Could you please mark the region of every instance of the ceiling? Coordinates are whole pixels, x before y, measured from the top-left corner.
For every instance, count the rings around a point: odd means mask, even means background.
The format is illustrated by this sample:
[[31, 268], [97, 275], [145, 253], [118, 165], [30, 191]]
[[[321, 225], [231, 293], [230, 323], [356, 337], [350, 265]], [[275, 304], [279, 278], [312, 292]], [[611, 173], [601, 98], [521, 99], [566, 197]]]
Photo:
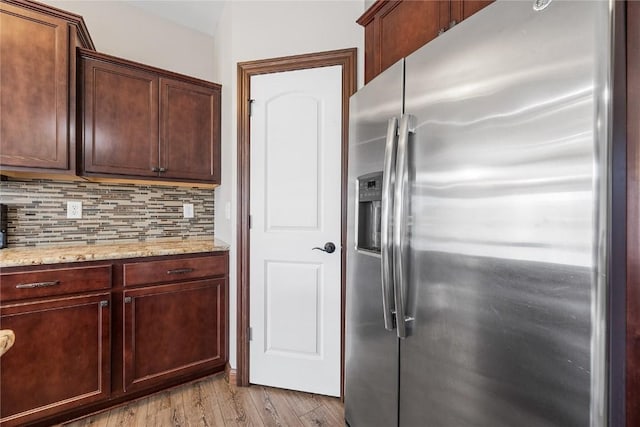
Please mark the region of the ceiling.
[[178, 24], [204, 33], [213, 37], [215, 32], [219, 18], [226, 2], [222, 0], [129, 0], [128, 4], [164, 18]]

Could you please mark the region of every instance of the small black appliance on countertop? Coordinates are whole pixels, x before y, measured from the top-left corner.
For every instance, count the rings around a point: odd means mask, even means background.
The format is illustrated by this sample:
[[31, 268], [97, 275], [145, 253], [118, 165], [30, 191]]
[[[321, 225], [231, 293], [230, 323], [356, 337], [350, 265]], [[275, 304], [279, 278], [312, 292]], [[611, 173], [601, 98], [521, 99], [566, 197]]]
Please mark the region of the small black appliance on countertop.
[[7, 216], [8, 208], [6, 204], [0, 204], [0, 249], [7, 247], [7, 241], [8, 235], [7, 231], [8, 225]]

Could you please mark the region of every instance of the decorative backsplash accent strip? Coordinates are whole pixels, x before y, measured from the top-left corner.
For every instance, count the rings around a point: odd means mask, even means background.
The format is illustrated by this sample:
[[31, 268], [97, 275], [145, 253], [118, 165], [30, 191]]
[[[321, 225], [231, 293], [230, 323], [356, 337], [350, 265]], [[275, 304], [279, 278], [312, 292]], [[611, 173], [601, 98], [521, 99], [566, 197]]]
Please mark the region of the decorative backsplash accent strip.
[[[119, 242], [138, 242], [180, 238], [184, 239], [209, 237], [213, 240], [214, 226], [214, 190], [209, 188], [163, 186], [131, 184], [110, 184], [78, 181], [26, 180], [11, 178], [0, 183], [0, 203], [8, 204], [8, 247], [24, 247], [44, 245]], [[67, 201], [82, 201], [82, 219], [66, 219]], [[193, 203], [196, 217], [187, 219], [183, 218], [183, 203]]]

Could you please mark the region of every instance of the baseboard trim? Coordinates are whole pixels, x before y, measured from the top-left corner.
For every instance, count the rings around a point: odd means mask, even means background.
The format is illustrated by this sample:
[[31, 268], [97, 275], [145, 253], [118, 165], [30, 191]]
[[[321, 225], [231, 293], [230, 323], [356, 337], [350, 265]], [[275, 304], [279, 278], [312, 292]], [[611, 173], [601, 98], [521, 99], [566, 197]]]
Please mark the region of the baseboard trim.
[[224, 377], [225, 375], [225, 380], [231, 385], [237, 386], [237, 374], [236, 369], [232, 369], [229, 363], [228, 362], [225, 366]]

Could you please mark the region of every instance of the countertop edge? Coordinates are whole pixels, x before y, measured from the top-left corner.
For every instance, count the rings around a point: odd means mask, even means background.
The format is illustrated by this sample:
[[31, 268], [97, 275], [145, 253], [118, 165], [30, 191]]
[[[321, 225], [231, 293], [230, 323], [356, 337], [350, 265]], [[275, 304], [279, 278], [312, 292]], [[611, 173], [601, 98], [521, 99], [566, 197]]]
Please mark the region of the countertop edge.
[[102, 261], [160, 256], [183, 255], [222, 252], [230, 250], [229, 245], [216, 238], [214, 242], [210, 241], [145, 243], [109, 244], [77, 246], [70, 246], [31, 248], [3, 249], [0, 253], [0, 269], [15, 267], [21, 267], [95, 261]]

